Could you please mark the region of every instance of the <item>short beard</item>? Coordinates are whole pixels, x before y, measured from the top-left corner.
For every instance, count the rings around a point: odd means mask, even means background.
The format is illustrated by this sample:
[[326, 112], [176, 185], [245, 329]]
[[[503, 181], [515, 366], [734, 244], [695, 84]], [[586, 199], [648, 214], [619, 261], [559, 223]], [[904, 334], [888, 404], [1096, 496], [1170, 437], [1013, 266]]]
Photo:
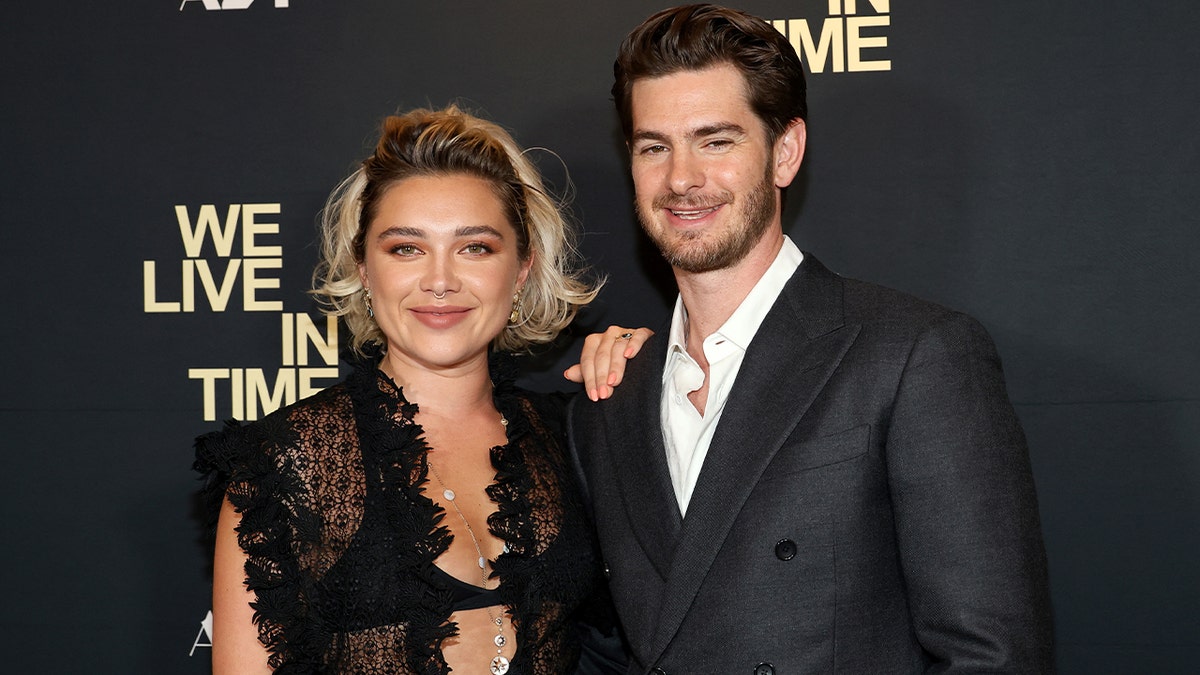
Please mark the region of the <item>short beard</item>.
[[[745, 223], [739, 228], [736, 223], [710, 241], [700, 240], [704, 233], [684, 232], [677, 239], [669, 240], [666, 235], [658, 237], [650, 226], [651, 218], [635, 200], [635, 207], [640, 224], [656, 245], [664, 258], [673, 268], [690, 273], [703, 273], [732, 267], [746, 257], [768, 229], [773, 220], [776, 204], [772, 171], [769, 162], [763, 180], [745, 195], [744, 203], [738, 213], [729, 215], [744, 217]], [[651, 207], [658, 210], [672, 203], [681, 207], [685, 202], [679, 198], [657, 197]], [[715, 203], [724, 203], [732, 208], [737, 206], [729, 192], [717, 193]], [[692, 209], [696, 205], [686, 205]]]

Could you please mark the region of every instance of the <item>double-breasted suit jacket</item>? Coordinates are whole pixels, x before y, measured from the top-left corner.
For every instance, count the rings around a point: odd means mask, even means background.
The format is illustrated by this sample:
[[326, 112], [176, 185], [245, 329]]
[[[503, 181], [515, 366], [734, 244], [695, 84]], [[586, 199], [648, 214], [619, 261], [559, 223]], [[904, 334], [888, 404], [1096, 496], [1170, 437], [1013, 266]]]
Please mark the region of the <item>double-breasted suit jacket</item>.
[[985, 331], [973, 319], [889, 289], [836, 276], [807, 253], [750, 344], [703, 465], [685, 518], [681, 516], [669, 477], [659, 415], [666, 339], [656, 338], [628, 365], [624, 381], [611, 398], [597, 403], [576, 396], [570, 415], [571, 442], [592, 507], [614, 599], [633, 654], [632, 671], [678, 674], [1051, 672], [1052, 639], [1044, 552], [1026, 442], [1006, 393], [998, 355]]

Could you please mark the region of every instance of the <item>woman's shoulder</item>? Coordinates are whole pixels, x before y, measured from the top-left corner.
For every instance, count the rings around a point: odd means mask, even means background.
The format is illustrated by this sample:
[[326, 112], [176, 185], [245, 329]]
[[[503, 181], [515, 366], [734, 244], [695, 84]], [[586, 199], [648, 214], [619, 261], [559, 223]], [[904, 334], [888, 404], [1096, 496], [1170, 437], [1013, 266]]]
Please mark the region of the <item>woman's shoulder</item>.
[[[353, 420], [352, 403], [345, 382], [341, 382], [312, 395], [279, 409], [255, 421], [228, 420], [221, 429], [203, 434], [195, 439], [196, 469], [202, 473], [213, 469], [229, 474], [241, 469], [251, 468], [261, 460], [276, 464], [279, 452], [292, 454], [316, 447], [312, 442], [314, 435], [337, 429], [344, 420]], [[260, 473], [267, 468], [262, 466], [255, 473]]]
[[352, 405], [346, 381], [342, 381], [295, 402], [279, 408], [259, 419], [250, 421], [238, 420], [227, 420], [221, 430], [203, 435], [201, 438], [221, 436], [273, 438], [304, 424], [308, 419], [347, 414]]

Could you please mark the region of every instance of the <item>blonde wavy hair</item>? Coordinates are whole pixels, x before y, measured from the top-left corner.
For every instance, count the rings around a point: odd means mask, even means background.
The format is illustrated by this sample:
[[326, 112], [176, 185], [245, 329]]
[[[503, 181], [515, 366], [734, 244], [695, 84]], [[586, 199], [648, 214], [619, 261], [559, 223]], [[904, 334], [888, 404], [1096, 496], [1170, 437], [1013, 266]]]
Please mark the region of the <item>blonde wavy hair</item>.
[[416, 109], [403, 115], [386, 117], [374, 153], [330, 194], [321, 215], [321, 259], [314, 273], [312, 294], [317, 297], [325, 314], [342, 317], [351, 335], [350, 348], [361, 356], [369, 343], [386, 344], [386, 338], [368, 313], [358, 267], [363, 260], [366, 232], [386, 191], [406, 177], [468, 174], [490, 182], [516, 232], [520, 260], [533, 262], [521, 295], [520, 316], [493, 340], [493, 348], [504, 351], [529, 351], [533, 345], [551, 342], [571, 322], [579, 309], [595, 298], [604, 280], [587, 280], [575, 244], [575, 230], [563, 211], [563, 206], [545, 189], [540, 173], [505, 129], [452, 106], [441, 110]]

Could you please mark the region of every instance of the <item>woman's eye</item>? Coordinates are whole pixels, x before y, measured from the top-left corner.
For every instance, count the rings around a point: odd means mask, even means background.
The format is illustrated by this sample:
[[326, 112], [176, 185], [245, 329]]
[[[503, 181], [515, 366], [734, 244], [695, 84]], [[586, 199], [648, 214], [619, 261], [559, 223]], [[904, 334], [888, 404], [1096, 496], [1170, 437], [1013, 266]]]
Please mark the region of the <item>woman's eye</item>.
[[472, 243], [464, 247], [464, 251], [470, 254], [479, 255], [489, 253], [493, 250], [488, 245], [481, 243]]
[[408, 244], [402, 244], [393, 247], [392, 252], [398, 255], [405, 256], [411, 256], [416, 255], [419, 251], [416, 246]]

